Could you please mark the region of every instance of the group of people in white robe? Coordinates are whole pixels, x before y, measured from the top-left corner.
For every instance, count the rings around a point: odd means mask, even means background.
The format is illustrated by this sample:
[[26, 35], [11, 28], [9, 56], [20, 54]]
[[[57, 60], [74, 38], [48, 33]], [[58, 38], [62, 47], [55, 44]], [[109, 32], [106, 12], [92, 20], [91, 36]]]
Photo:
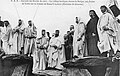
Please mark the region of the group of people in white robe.
[[[33, 73], [42, 71], [46, 69], [46, 67], [50, 67], [59, 69], [63, 69], [64, 68], [61, 64], [61, 63], [66, 62], [65, 46], [65, 42], [64, 38], [59, 35], [60, 31], [58, 30], [57, 29], [50, 39], [48, 36], [47, 38], [46, 34], [46, 30], [43, 29], [42, 32], [42, 37], [37, 38], [37, 29], [32, 21], [28, 21], [28, 27], [26, 27], [25, 28], [24, 23], [21, 19], [18, 21], [18, 25], [14, 28], [13, 29], [8, 21], [4, 21], [4, 27], [0, 27], [0, 39], [3, 44], [2, 43], [1, 50], [2, 50], [6, 53], [4, 54], [24, 54], [28, 56], [33, 56]], [[111, 14], [106, 6], [101, 6], [101, 12], [103, 13], [101, 17], [99, 19], [96, 26], [97, 32], [91, 34], [94, 38], [96, 34], [98, 34], [99, 40], [98, 39], [98, 44], [95, 45], [97, 45], [100, 52], [100, 55], [106, 56], [107, 55], [111, 56], [115, 55], [116, 51], [120, 50], [120, 43], [119, 31], [120, 29], [119, 24], [115, 18]], [[75, 33], [71, 35], [73, 37], [73, 41], [72, 46], [70, 44], [70, 47], [73, 47], [72, 55], [69, 55], [73, 57], [74, 58], [82, 58], [87, 55], [86, 34], [86, 29], [87, 27], [80, 17], [76, 17], [76, 24], [75, 26], [71, 25], [72, 29], [70, 29], [70, 33]], [[94, 18], [95, 16], [94, 11], [91, 11], [90, 14], [91, 18]], [[92, 13], [92, 17], [91, 15]], [[93, 26], [92, 28], [94, 28]]]
[[18, 21], [18, 25], [14, 28], [12, 29], [11, 25], [10, 25], [9, 21], [4, 21], [4, 25], [6, 26], [0, 27], [0, 32], [1, 36], [0, 34], [0, 39], [2, 43], [1, 46], [1, 51], [2, 49], [5, 53], [6, 54], [26, 54], [27, 56], [31, 56], [32, 53], [34, 48], [35, 48], [35, 40], [37, 36], [37, 33], [36, 28], [30, 19], [30, 21], [28, 21], [29, 26], [27, 27], [25, 27], [23, 22], [21, 19]]
[[[89, 13], [91, 18], [89, 22], [88, 21], [89, 27], [88, 29], [88, 27], [81, 19], [77, 17], [76, 20], [77, 25], [75, 26], [73, 40], [73, 57], [82, 58], [80, 57], [88, 56], [100, 56], [111, 57], [115, 56], [115, 54], [119, 52], [120, 44], [120, 38], [119, 34], [120, 26], [118, 22], [118, 19], [114, 17], [112, 13], [109, 8], [108, 8], [104, 5], [100, 7], [102, 14], [103, 15], [99, 18], [96, 18], [96, 14], [94, 10], [90, 10], [90, 12]], [[92, 40], [91, 38], [92, 42], [90, 44], [88, 40], [85, 35], [89, 35], [90, 33]], [[96, 54], [89, 55], [88, 50], [92, 51], [97, 51], [92, 53], [95, 53], [98, 51], [98, 53], [95, 55]], [[96, 32], [95, 30], [95, 32], [91, 32], [92, 29], [93, 31], [95, 27]], [[97, 44], [95, 43], [94, 42], [95, 39], [97, 42]], [[96, 49], [94, 50], [95, 49], [90, 50], [90, 48], [94, 48]], [[98, 49], [98, 50], [95, 47], [96, 45]], [[98, 38], [95, 37], [98, 35]], [[89, 32], [86, 31], [90, 30]], [[98, 21], [95, 20], [99, 19], [98, 20]], [[89, 48], [88, 46], [89, 43]], [[89, 36], [88, 38], [90, 38]], [[93, 46], [94, 44], [94, 47]]]
[[60, 64], [66, 61], [65, 57], [64, 42], [64, 41], [60, 35], [59, 37], [59, 30], [56, 30], [54, 35], [53, 36], [50, 40], [49, 42], [49, 39], [46, 35], [46, 30], [42, 30], [42, 37], [38, 38], [36, 41], [36, 46], [37, 48], [33, 56], [33, 73], [38, 72], [40, 72], [46, 69], [46, 67], [54, 68], [59, 69], [63, 69], [63, 66]]
[[[96, 21], [96, 14], [94, 10], [90, 10], [90, 15], [91, 19], [94, 19], [92, 22], [94, 22], [96, 23], [93, 23], [96, 27], [92, 27], [90, 28], [95, 28], [96, 31], [92, 33], [91, 34], [94, 40], [98, 40], [97, 43], [98, 44], [91, 44], [92, 47], [91, 48], [94, 46], [96, 47], [97, 45], [98, 50], [94, 50], [96, 54], [88, 55], [88, 51], [86, 51], [90, 48], [87, 49], [86, 31], [88, 31], [85, 29], [89, 26], [86, 26], [84, 22], [83, 22], [81, 18], [77, 17], [76, 18], [76, 22], [75, 29], [73, 25], [70, 26], [70, 31], [67, 35], [63, 36], [65, 37], [71, 33], [72, 33], [73, 41], [72, 46], [69, 46], [72, 47], [73, 51], [72, 55], [69, 52], [67, 53], [65, 53], [65, 44], [66, 40], [62, 40], [65, 39], [59, 35], [59, 30], [56, 30], [54, 34], [50, 40], [50, 42], [46, 35], [45, 30], [42, 30], [42, 37], [38, 38], [36, 42], [37, 51], [34, 53], [33, 60], [34, 64], [33, 65], [33, 72], [38, 72], [42, 71], [46, 69], [46, 67], [50, 67], [59, 69], [63, 69], [64, 68], [61, 64], [61, 63], [66, 62], [66, 55], [70, 54], [69, 56], [72, 56], [70, 59], [83, 58], [85, 56], [97, 56], [108, 57], [113, 56], [117, 53], [116, 52], [120, 50], [119, 47], [120, 46], [118, 41], [120, 40], [119, 36], [117, 35], [119, 34], [118, 31], [120, 29], [119, 26], [118, 28], [119, 24], [115, 18], [111, 14], [106, 6], [101, 6], [100, 8], [102, 13], [103, 13], [101, 17], [99, 18], [97, 18], [98, 20], [96, 22], [94, 21], [95, 19]], [[97, 33], [99, 39], [96, 39]]]
[[[59, 37], [59, 30], [56, 30], [55, 33], [51, 39], [48, 34], [49, 33], [45, 31], [47, 30], [42, 30], [42, 37], [38, 38], [37, 37], [37, 28], [36, 28], [31, 20], [29, 21], [28, 22], [28, 27], [25, 27], [25, 26], [22, 20], [21, 19], [18, 21], [18, 25], [14, 28], [12, 30], [12, 28], [10, 24], [8, 20], [4, 21], [4, 26], [1, 26], [0, 29], [0, 36], [1, 46], [0, 50], [5, 52], [6, 56], [8, 54], [16, 54], [29, 56], [33, 56], [33, 72], [38, 72], [42, 70], [44, 70], [47, 68], [45, 67], [50, 67], [60, 69], [61, 69], [64, 67], [60, 64], [66, 61], [65, 57], [64, 48], [64, 41], [60, 35]], [[47, 34], [48, 36], [46, 36], [46, 32]]]

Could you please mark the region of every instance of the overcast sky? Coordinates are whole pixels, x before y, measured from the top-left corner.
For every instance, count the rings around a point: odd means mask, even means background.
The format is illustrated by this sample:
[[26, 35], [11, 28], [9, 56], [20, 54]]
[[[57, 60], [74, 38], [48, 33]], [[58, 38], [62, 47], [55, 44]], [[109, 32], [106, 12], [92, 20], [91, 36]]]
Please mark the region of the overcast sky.
[[[89, 10], [92, 9], [96, 11], [99, 17], [101, 15], [100, 8], [101, 5], [105, 5], [106, 4], [106, 0], [95, 0], [95, 3], [89, 3], [91, 4], [85, 3], [83, 4], [85, 5], [71, 6], [45, 6], [39, 5], [41, 6], [35, 5], [22, 5], [22, 4], [18, 2], [16, 3], [10, 1], [12, 0], [0, 0], [0, 15], [2, 18], [2, 20], [9, 20], [12, 27], [15, 27], [18, 23], [18, 19], [19, 19], [18, 15], [19, 13], [20, 18], [23, 20], [24, 20], [25, 25], [27, 26], [27, 22], [28, 20], [32, 20], [37, 28], [38, 32], [38, 36], [40, 36], [41, 29], [45, 29], [51, 33], [52, 33], [57, 29], [59, 29], [61, 34], [65, 34], [68, 29], [69, 31], [69, 27], [71, 24], [75, 25], [75, 17], [77, 16], [81, 17], [84, 22], [87, 23], [89, 19]], [[37, 10], [36, 15], [35, 14], [35, 11]], [[34, 15], [35, 15], [35, 18], [33, 20]], [[18, 10], [18, 14], [17, 15], [17, 10]], [[37, 9], [38, 8], [38, 11]]]

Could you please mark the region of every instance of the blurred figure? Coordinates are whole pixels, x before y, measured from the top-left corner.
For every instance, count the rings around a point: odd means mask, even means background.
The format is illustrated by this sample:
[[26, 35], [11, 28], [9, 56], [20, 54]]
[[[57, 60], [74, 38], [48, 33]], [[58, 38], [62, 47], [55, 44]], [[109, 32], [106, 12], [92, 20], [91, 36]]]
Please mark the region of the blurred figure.
[[99, 40], [98, 47], [99, 49], [102, 54], [102, 56], [106, 56], [104, 57], [108, 56], [106, 55], [113, 56], [116, 51], [117, 51], [116, 38], [116, 29], [115, 29], [113, 16], [109, 13], [109, 11], [106, 6], [101, 6], [100, 8], [102, 13], [103, 13], [98, 22], [98, 26], [97, 24], [99, 38], [100, 42]]
[[[66, 60], [69, 60], [68, 53], [69, 52], [68, 47], [68, 37], [66, 33], [64, 36], [64, 44], [65, 52]], [[67, 33], [69, 32], [68, 30]]]
[[4, 27], [4, 23], [1, 19], [1, 15], [0, 17], [0, 27]]
[[97, 29], [97, 25], [99, 18], [94, 10], [90, 10], [89, 13], [89, 14], [91, 18], [87, 24], [86, 33], [87, 46], [88, 56], [99, 56], [100, 54], [100, 52], [97, 46], [98, 41], [99, 39]]
[[7, 54], [11, 54], [12, 49], [11, 51], [13, 43], [12, 40], [12, 29], [10, 23], [8, 21], [4, 21], [5, 29], [3, 32], [3, 38], [2, 36], [3, 44], [3, 49], [6, 55]]
[[59, 35], [59, 30], [56, 30], [55, 33], [55, 37], [52, 37], [54, 38], [50, 40], [50, 49], [48, 51], [48, 67], [60, 69], [63, 69], [63, 66], [60, 64], [66, 61], [65, 56], [64, 45], [64, 41], [62, 41]]
[[22, 49], [24, 45], [23, 46], [24, 38], [23, 40], [24, 36], [23, 38], [24, 26], [25, 26], [22, 20], [20, 19], [19, 18], [18, 24], [13, 30], [13, 54], [23, 54], [23, 53]]
[[74, 35], [73, 40], [73, 57], [76, 58], [82, 58], [84, 55], [84, 48], [85, 34], [85, 25], [83, 21], [81, 21], [81, 19], [77, 17], [76, 18], [76, 23]]
[[28, 22], [29, 25], [26, 29], [25, 27], [24, 35], [25, 39], [24, 46], [24, 54], [29, 55], [27, 56], [32, 56], [30, 55], [34, 52], [35, 48], [35, 43], [37, 35], [37, 29], [34, 25], [31, 20], [29, 21]]
[[37, 44], [37, 51], [35, 51], [35, 53], [33, 57], [33, 70], [34, 74], [35, 72], [39, 72], [45, 70], [46, 69], [47, 57], [47, 53], [48, 43], [49, 41], [47, 37], [46, 36], [46, 31], [44, 30], [42, 30], [42, 37], [38, 38], [36, 42]]
[[1, 15], [0, 17], [0, 47], [2, 50], [3, 43], [2, 38], [4, 26], [4, 22], [2, 21], [1, 20]]
[[72, 24], [70, 27], [70, 31], [67, 31], [67, 33], [65, 43], [65, 47], [66, 51], [65, 49], [66, 55], [66, 60], [68, 60], [72, 59], [73, 55], [73, 40], [74, 30], [74, 26]]

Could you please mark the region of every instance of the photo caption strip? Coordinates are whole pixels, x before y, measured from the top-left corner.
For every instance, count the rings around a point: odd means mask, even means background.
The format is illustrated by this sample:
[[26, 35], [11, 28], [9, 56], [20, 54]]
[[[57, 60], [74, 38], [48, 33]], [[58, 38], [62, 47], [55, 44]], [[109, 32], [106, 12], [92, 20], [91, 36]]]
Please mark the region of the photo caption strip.
[[96, 1], [94, 0], [11, 0], [11, 2], [15, 2], [16, 3], [17, 2], [22, 4], [23, 5], [84, 5], [86, 3], [94, 3]]

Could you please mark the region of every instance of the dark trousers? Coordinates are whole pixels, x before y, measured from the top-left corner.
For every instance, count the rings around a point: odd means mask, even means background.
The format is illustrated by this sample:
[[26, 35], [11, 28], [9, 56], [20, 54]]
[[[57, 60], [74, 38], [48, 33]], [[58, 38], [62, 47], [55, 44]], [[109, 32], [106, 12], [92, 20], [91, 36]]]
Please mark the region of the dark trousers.
[[65, 50], [66, 60], [68, 60], [72, 59], [73, 50], [72, 46], [65, 46]]

